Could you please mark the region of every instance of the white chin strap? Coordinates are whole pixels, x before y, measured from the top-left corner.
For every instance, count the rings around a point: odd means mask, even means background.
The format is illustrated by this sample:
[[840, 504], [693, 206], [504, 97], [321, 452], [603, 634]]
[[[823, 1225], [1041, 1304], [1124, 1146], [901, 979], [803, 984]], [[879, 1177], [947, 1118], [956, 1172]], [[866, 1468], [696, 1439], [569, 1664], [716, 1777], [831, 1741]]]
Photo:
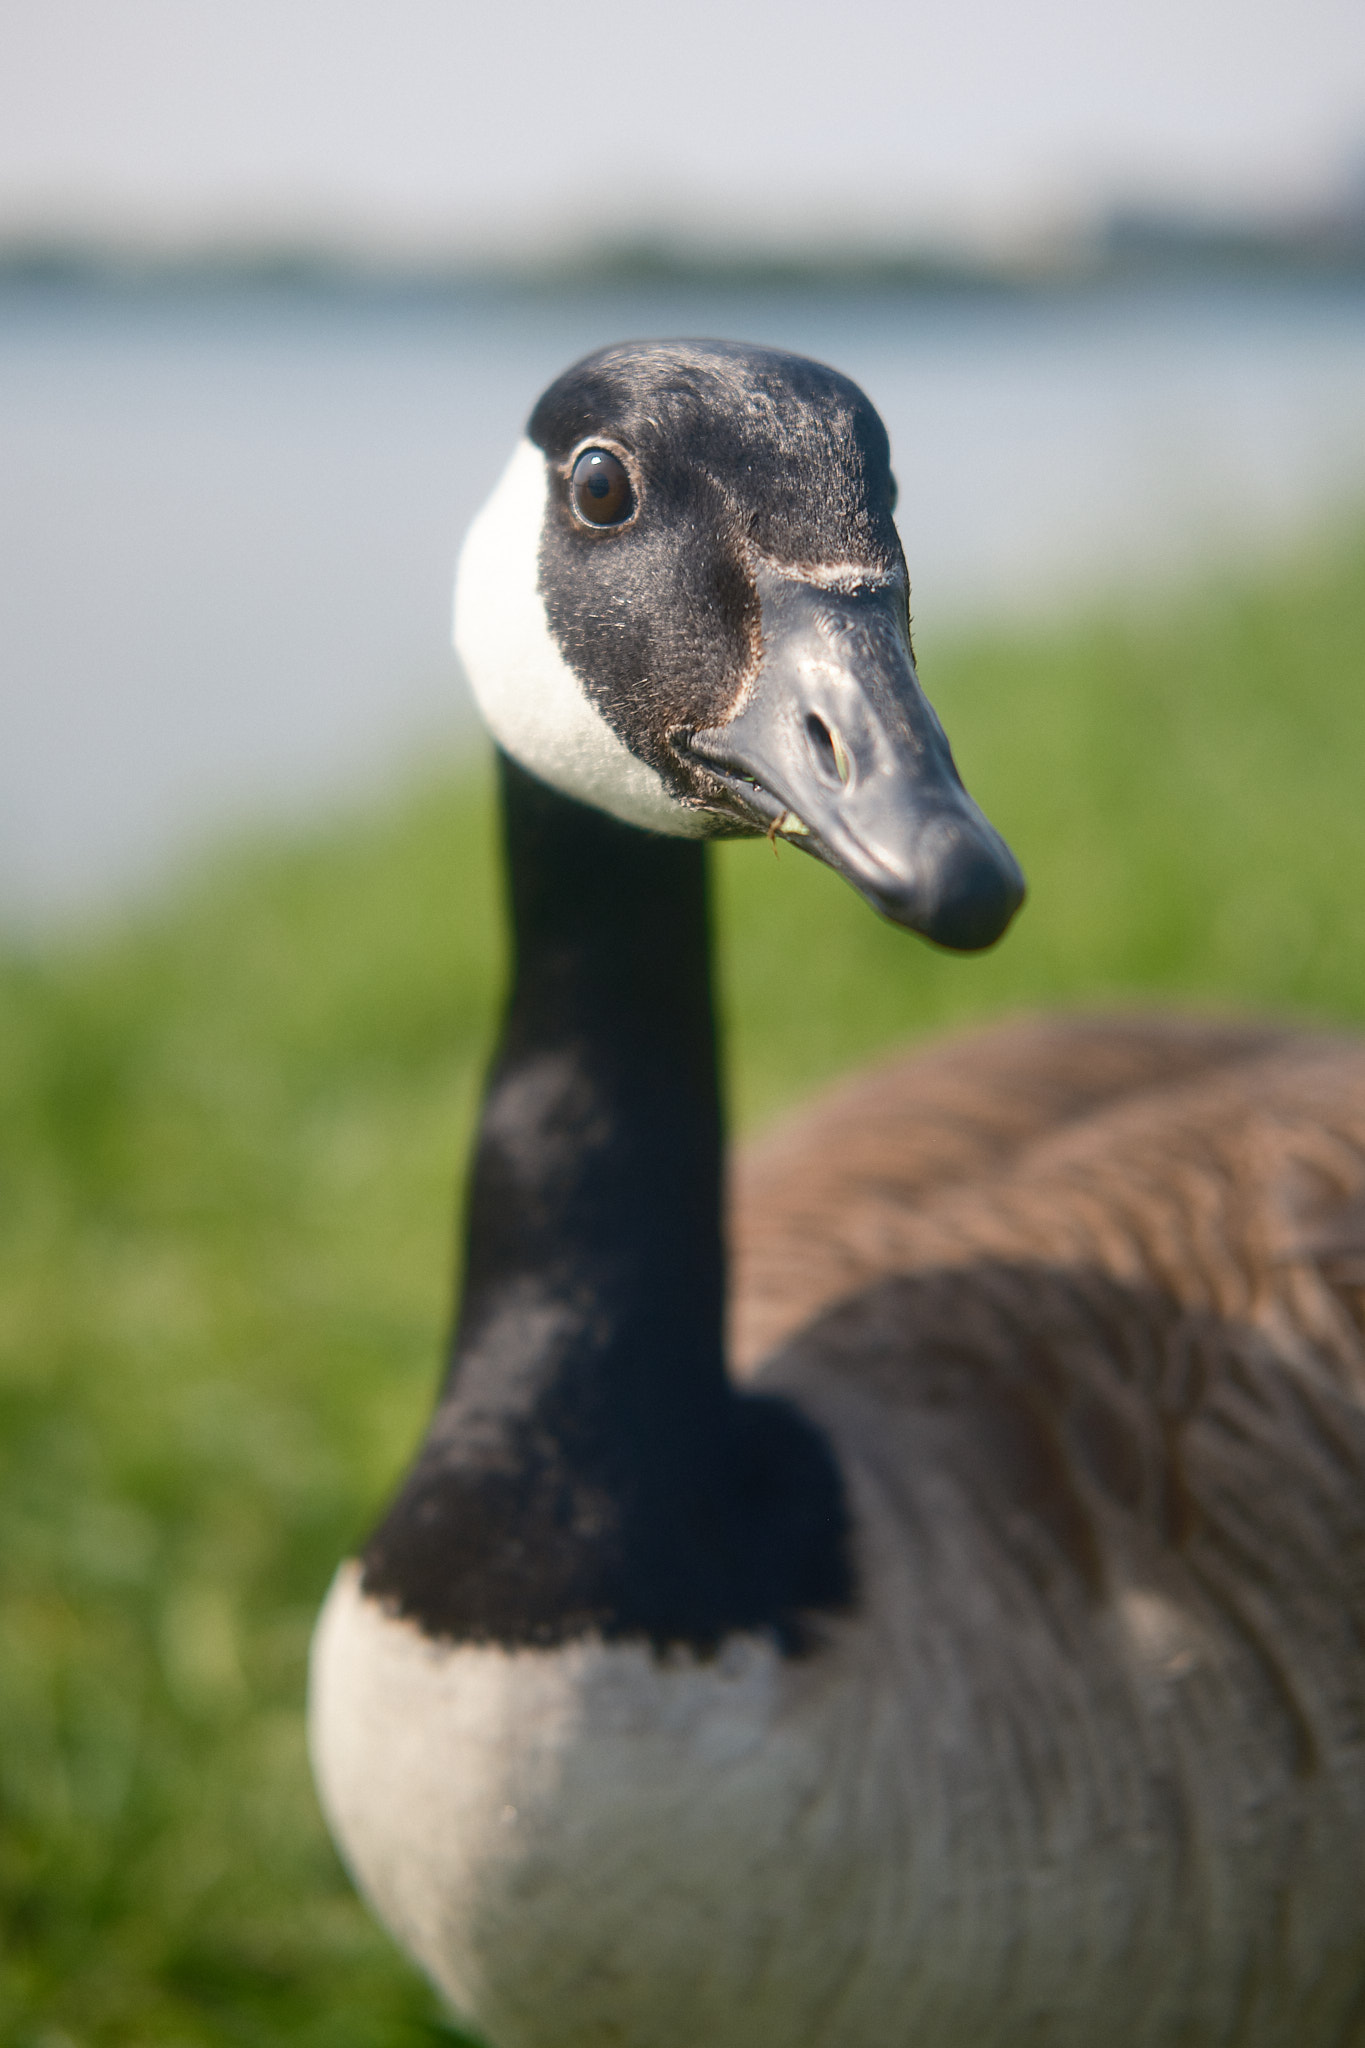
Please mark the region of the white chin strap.
[[625, 822], [676, 836], [704, 837], [714, 826], [707, 814], [682, 805], [669, 794], [657, 773], [633, 754], [603, 718], [564, 659], [550, 631], [538, 585], [538, 561], [548, 488], [545, 457], [523, 438], [495, 490], [469, 529], [458, 562], [454, 606], [454, 643], [487, 726], [506, 753], [542, 781]]

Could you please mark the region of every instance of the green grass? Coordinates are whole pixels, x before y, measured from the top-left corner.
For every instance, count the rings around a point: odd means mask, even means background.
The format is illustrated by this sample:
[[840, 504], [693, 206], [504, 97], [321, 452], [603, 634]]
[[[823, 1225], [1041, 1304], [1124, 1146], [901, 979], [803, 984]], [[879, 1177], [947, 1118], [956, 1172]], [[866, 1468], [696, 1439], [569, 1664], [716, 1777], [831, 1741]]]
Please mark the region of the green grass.
[[[309, 1625], [332, 1568], [373, 1516], [420, 1429], [448, 1316], [457, 1186], [494, 1013], [502, 949], [487, 780], [448, 780], [299, 840], [233, 853], [177, 896], [106, 937], [7, 957], [0, 969], [0, 1657], [0, 2041], [8, 2048], [228, 2048], [228, 2044], [385, 2048], [445, 2038], [433, 2002], [354, 1901], [315, 1817], [300, 1712]], [[1075, 625], [942, 645], [925, 667], [969, 782], [1021, 854], [1034, 899], [1005, 945], [979, 961], [942, 957], [879, 924], [840, 883], [790, 849], [727, 846], [717, 861], [734, 1115], [752, 1125], [835, 1071], [906, 1037], [1019, 1006], [1170, 997], [1351, 1022], [1365, 1018], [1365, 537], [1280, 570]]]

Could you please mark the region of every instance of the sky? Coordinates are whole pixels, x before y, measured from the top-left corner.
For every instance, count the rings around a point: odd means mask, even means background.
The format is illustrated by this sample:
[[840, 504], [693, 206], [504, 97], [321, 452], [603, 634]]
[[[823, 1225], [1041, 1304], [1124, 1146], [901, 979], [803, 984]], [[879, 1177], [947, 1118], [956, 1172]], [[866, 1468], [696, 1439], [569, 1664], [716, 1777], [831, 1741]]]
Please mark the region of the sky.
[[1089, 221], [1116, 204], [1276, 214], [1316, 207], [1365, 182], [1365, 4], [1360, 0], [900, 0], [591, 0], [0, 0], [0, 237], [62, 235], [170, 245], [222, 241], [319, 241], [422, 256], [540, 255], [576, 242], [655, 234], [758, 246], [926, 241], [996, 243]]

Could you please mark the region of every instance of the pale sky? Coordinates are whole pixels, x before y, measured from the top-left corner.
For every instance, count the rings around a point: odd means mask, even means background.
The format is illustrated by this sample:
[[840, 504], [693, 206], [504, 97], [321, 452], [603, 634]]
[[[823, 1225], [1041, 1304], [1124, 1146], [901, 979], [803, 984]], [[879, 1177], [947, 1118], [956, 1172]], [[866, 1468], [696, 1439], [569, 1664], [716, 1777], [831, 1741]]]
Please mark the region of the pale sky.
[[315, 235], [468, 253], [659, 228], [744, 241], [996, 234], [1089, 216], [1114, 200], [1287, 210], [1325, 198], [1365, 168], [1365, 5], [1362, 0], [823, 0], [482, 0], [0, 0], [0, 233], [91, 231], [157, 239]]

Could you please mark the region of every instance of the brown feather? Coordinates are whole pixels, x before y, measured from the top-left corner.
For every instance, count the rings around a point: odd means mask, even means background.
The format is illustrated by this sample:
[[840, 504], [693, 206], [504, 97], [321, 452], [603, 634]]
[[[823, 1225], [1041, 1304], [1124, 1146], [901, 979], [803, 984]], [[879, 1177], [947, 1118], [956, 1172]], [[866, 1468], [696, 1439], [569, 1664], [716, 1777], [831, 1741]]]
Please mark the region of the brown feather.
[[[1365, 2041], [1365, 1652], [1365, 1043], [1237, 1023], [1126, 1017], [1018, 1024], [899, 1062], [837, 1091], [745, 1154], [733, 1178], [737, 1345], [746, 1373], [802, 1397], [890, 1504], [913, 1568], [916, 1643], [970, 1672], [978, 1794], [989, 1801], [993, 1828], [1025, 1797], [1029, 1828], [993, 1851], [1013, 1873], [1041, 1867], [1065, 1813], [1102, 1811], [1119, 1781], [1169, 1802], [1142, 1830], [1130, 1815], [1108, 1841], [1106, 1875], [1140, 1921], [1163, 1898], [1175, 1921], [1136, 1936], [1126, 1970], [1134, 1992], [1166, 1982], [1190, 2030], [1148, 2034], [1135, 2009], [1113, 2038], [1301, 2044]], [[1243, 1985], [1235, 2025], [1214, 1986], [1225, 1966]], [[1072, 1684], [1088, 1704], [1069, 1734], [1056, 1719]], [[1145, 1877], [1147, 1854], [1173, 1859], [1154, 1891]], [[1011, 1731], [997, 1765], [987, 1725]], [[1210, 2032], [1192, 2021], [1207, 1993]]]

